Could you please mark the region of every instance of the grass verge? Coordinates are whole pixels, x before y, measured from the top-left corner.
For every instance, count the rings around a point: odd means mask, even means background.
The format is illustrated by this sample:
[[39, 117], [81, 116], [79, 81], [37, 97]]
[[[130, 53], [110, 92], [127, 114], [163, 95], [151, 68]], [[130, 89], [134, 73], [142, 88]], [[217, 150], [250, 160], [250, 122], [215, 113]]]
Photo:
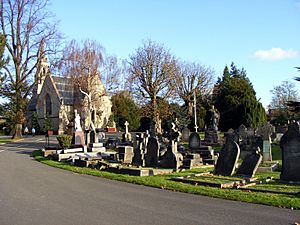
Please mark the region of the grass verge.
[[[300, 197], [286, 194], [264, 193], [233, 189], [224, 189], [212, 187], [188, 184], [179, 182], [171, 181], [170, 178], [180, 176], [185, 176], [210, 170], [208, 169], [194, 169], [172, 174], [143, 177], [139, 177], [112, 173], [89, 168], [76, 167], [62, 162], [53, 161], [43, 157], [40, 150], [33, 152], [33, 157], [38, 161], [47, 165], [77, 173], [101, 177], [113, 180], [125, 182], [152, 187], [174, 191], [176, 191], [212, 197], [245, 202], [252, 203], [295, 209], [300, 209]], [[269, 173], [260, 174], [261, 179], [262, 178], [269, 175]], [[300, 192], [300, 184], [298, 188]]]
[[10, 138], [0, 138], [0, 144], [3, 144], [13, 142], [14, 140]]

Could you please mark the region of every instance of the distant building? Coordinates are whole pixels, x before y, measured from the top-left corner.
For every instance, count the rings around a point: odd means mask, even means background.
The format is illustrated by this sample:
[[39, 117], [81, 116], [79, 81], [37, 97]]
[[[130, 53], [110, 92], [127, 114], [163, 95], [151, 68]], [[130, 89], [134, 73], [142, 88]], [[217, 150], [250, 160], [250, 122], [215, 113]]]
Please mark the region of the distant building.
[[[34, 113], [36, 113], [40, 127], [43, 128], [45, 119], [47, 113], [51, 119], [53, 130], [62, 135], [66, 130], [68, 124], [74, 120], [74, 109], [77, 109], [80, 114], [83, 127], [86, 113], [85, 103], [86, 101], [85, 96], [80, 92], [78, 87], [72, 83], [71, 78], [57, 76], [53, 76], [50, 71], [47, 58], [43, 54], [38, 63], [36, 75], [35, 74], [36, 85], [33, 90], [33, 94], [28, 106], [26, 115], [27, 121], [27, 126], [30, 130], [32, 126], [32, 120]], [[97, 107], [93, 112], [93, 116], [95, 127], [100, 128], [106, 127], [111, 113], [111, 102], [109, 98], [105, 93], [105, 89], [98, 75], [94, 84], [94, 88], [98, 95], [96, 98], [98, 102]]]

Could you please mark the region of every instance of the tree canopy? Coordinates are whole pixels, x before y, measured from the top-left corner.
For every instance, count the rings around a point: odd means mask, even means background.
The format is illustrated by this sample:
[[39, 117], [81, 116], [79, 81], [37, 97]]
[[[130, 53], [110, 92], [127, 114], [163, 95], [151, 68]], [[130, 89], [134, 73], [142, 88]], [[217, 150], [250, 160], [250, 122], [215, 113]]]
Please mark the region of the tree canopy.
[[174, 80], [173, 79], [175, 89], [175, 93], [184, 103], [187, 108], [187, 115], [191, 121], [193, 114], [193, 110], [194, 92], [196, 92], [197, 98], [203, 99], [211, 92], [213, 85], [214, 71], [210, 68], [199, 63], [193, 62], [194, 63], [188, 62], [181, 62], [177, 61], [177, 69]]
[[134, 54], [130, 56], [129, 68], [132, 84], [132, 91], [139, 96], [141, 100], [144, 100], [144, 104], [150, 101], [150, 105], [149, 112], [153, 112], [150, 117], [155, 124], [155, 130], [158, 131], [160, 130], [159, 125], [160, 115], [159, 117], [158, 103], [157, 101], [158, 97], [163, 100], [168, 98], [172, 94], [173, 88], [170, 86], [176, 70], [176, 61], [174, 56], [162, 45], [149, 40], [144, 42], [142, 47], [138, 48]]
[[265, 122], [266, 118], [266, 114], [264, 109], [262, 105], [256, 98], [256, 94], [254, 90], [252, 85], [246, 75], [246, 71], [243, 69], [238, 69], [233, 62], [230, 67], [230, 71], [226, 65], [224, 70], [222, 79], [219, 78], [214, 88], [213, 94], [213, 98], [215, 106], [220, 113], [220, 117], [219, 126], [222, 131], [226, 131], [231, 128], [236, 129], [242, 124], [246, 126], [255, 127], [259, 124]]
[[140, 125], [140, 111], [138, 107], [130, 95], [130, 93], [126, 91], [122, 91], [112, 96], [111, 100], [112, 102], [112, 111], [114, 119], [118, 128], [125, 129], [125, 122], [128, 121], [129, 125], [129, 131], [133, 131], [137, 130]]
[[[1, 85], [0, 94], [9, 99], [14, 106], [13, 109], [14, 118], [13, 123], [16, 127], [15, 131], [14, 138], [20, 138], [22, 135], [22, 123], [24, 122], [25, 118], [24, 112], [26, 111], [27, 98], [31, 93], [33, 85], [32, 79], [37, 67], [40, 58], [47, 54], [49, 55], [56, 46], [56, 41], [59, 40], [55, 22], [49, 22], [48, 19], [52, 18], [52, 16], [47, 9], [48, 4], [48, 0], [34, 0], [30, 1], [24, 0], [0, 0], [0, 33], [6, 36], [5, 48], [10, 60], [8, 64], [3, 67], [5, 72], [1, 77], [3, 80], [3, 84]], [[47, 48], [42, 47], [40, 46], [47, 46]]]
[[270, 106], [272, 118], [272, 123], [279, 124], [287, 124], [288, 121], [291, 117], [293, 113], [291, 110], [291, 107], [293, 110], [292, 104], [298, 101], [299, 100], [299, 96], [294, 84], [292, 82], [288, 81], [283, 81], [280, 85], [276, 86], [270, 91], [272, 94], [272, 100]]

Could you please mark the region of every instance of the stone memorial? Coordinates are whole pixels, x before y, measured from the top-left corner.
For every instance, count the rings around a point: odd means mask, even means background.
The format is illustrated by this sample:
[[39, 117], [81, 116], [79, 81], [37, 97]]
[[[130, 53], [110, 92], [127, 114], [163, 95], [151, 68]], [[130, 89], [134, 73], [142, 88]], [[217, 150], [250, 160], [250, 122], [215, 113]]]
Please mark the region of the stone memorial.
[[191, 134], [189, 138], [189, 148], [192, 152], [195, 151], [200, 148], [201, 142], [201, 140], [199, 134], [195, 132], [191, 133]]
[[158, 140], [154, 137], [150, 137], [148, 140], [146, 150], [145, 163], [147, 167], [156, 167], [158, 166], [159, 150], [159, 145]]
[[183, 129], [182, 132], [182, 141], [184, 142], [188, 142], [189, 141], [190, 131], [187, 127]]
[[239, 176], [250, 178], [252, 178], [255, 174], [262, 160], [262, 155], [260, 154], [260, 150], [258, 147], [257, 151], [252, 154], [248, 154], [243, 161], [241, 165], [238, 169], [236, 175]]
[[266, 161], [272, 161], [271, 141], [271, 134], [275, 132], [275, 128], [269, 123], [265, 123], [264, 125], [257, 128], [256, 134], [261, 136], [263, 140], [263, 160]]
[[215, 109], [213, 104], [210, 110], [209, 109], [210, 116], [209, 125], [208, 123], [208, 128], [209, 129], [205, 130], [205, 136], [204, 141], [209, 144], [215, 144], [219, 142], [219, 138], [218, 125], [220, 116], [216, 109]]
[[135, 140], [136, 140], [134, 144], [134, 151], [133, 164], [137, 166], [145, 166], [145, 162], [144, 158], [145, 154], [144, 135], [143, 133], [136, 133], [136, 137]]
[[129, 134], [129, 129], [128, 128], [129, 124], [127, 120], [125, 123], [125, 133], [124, 133], [122, 138], [124, 142], [131, 142], [132, 141], [132, 137], [130, 132]]
[[73, 144], [78, 145], [85, 145], [84, 132], [82, 131], [81, 124], [80, 115], [78, 114], [76, 108], [74, 111], [75, 115], [75, 119], [74, 120], [75, 124], [74, 127], [73, 140]]
[[299, 126], [296, 122], [292, 122], [288, 128], [288, 130], [282, 137], [280, 143], [280, 145], [282, 153], [282, 169], [280, 177], [281, 180], [291, 182], [300, 182], [300, 137]]
[[184, 159], [183, 162], [182, 168], [183, 167], [184, 168], [190, 169], [200, 167], [202, 164], [203, 166], [203, 161], [200, 155], [201, 154], [190, 153], [192, 154], [187, 154]]
[[177, 152], [175, 152], [172, 148], [172, 146], [168, 146], [167, 150], [163, 156], [162, 155], [162, 160], [160, 162], [160, 166], [163, 168], [171, 168], [176, 170], [180, 168], [178, 167], [181, 167], [183, 161], [183, 157], [181, 153]]
[[226, 136], [225, 144], [221, 151], [219, 156], [215, 167], [214, 174], [227, 176], [231, 176], [234, 174], [239, 157], [240, 153], [239, 145], [234, 141], [233, 140], [233, 134], [227, 133]]
[[118, 146], [118, 150], [119, 160], [123, 161], [123, 163], [127, 164], [131, 164], [134, 156], [134, 151], [132, 146]]

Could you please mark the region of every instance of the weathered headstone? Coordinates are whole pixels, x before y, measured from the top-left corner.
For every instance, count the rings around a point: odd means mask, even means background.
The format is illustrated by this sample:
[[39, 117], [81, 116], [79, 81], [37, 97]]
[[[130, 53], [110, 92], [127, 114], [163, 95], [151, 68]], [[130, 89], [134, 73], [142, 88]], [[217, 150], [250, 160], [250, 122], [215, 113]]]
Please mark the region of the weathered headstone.
[[171, 146], [169, 146], [167, 150], [163, 156], [162, 155], [162, 160], [160, 162], [160, 166], [163, 168], [168, 168], [177, 169], [182, 165], [183, 157], [181, 153], [173, 151]]
[[134, 155], [134, 151], [132, 146], [118, 146], [118, 149], [119, 159], [123, 161], [123, 163], [130, 164], [132, 163], [132, 160]]
[[259, 147], [258, 149], [255, 153], [251, 154], [248, 154], [243, 161], [241, 165], [238, 169], [236, 175], [239, 176], [248, 177], [250, 178], [254, 176], [256, 172], [258, 167], [262, 160], [262, 155], [259, 153], [260, 151]]
[[195, 168], [200, 166], [203, 165], [203, 160], [200, 155], [201, 154], [190, 154], [186, 155], [183, 161], [183, 163], [182, 167], [189, 169]]
[[214, 174], [228, 176], [230, 176], [234, 174], [239, 157], [240, 153], [239, 145], [234, 141], [233, 140], [233, 135], [229, 133], [227, 133], [225, 145], [221, 151], [219, 156], [215, 167]]
[[143, 166], [144, 164], [144, 153], [145, 149], [144, 142], [144, 134], [142, 133], [136, 133], [136, 139], [135, 137], [136, 142], [134, 144], [134, 151], [133, 164], [139, 166]]
[[150, 137], [148, 140], [147, 147], [147, 151], [145, 159], [146, 166], [151, 167], [156, 167], [158, 166], [159, 148], [159, 144], [157, 139], [153, 137]]
[[280, 177], [281, 180], [285, 181], [300, 182], [300, 135], [299, 128], [298, 124], [295, 122], [289, 126], [288, 130], [282, 137], [280, 142], [280, 146], [282, 151], [282, 169]]
[[199, 134], [195, 132], [191, 133], [191, 134], [189, 138], [189, 147], [192, 151], [194, 150], [198, 150], [196, 149], [200, 148], [201, 140]]
[[182, 132], [182, 141], [184, 142], [188, 142], [189, 141], [190, 131], [187, 127], [183, 129]]
[[256, 134], [261, 136], [263, 140], [263, 160], [266, 161], [272, 161], [271, 141], [271, 137], [270, 139], [272, 133], [275, 132], [275, 128], [269, 123], [265, 123], [264, 125], [257, 128]]

